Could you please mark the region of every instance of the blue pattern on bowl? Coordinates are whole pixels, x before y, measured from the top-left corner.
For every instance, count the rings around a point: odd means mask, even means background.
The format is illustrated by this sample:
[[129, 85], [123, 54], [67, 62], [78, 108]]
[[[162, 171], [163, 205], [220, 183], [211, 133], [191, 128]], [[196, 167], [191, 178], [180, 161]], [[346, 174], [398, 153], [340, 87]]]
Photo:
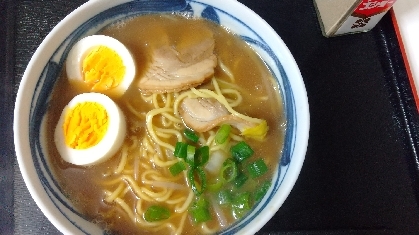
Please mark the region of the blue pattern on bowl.
[[63, 194], [61, 188], [55, 180], [48, 166], [47, 160], [44, 155], [43, 146], [40, 136], [42, 132], [42, 123], [47, 110], [50, 96], [54, 85], [62, 69], [66, 56], [71, 48], [80, 38], [94, 33], [113, 22], [117, 20], [136, 15], [153, 13], [154, 12], [176, 12], [189, 15], [193, 14], [197, 15], [197, 9], [204, 7], [200, 16], [223, 25], [222, 17], [228, 17], [240, 24], [250, 32], [245, 35], [240, 35], [242, 39], [254, 47], [258, 48], [266, 52], [273, 61], [280, 74], [274, 74], [274, 68], [270, 68], [275, 78], [278, 82], [285, 107], [285, 111], [287, 118], [287, 124], [285, 142], [281, 160], [278, 164], [278, 172], [274, 177], [273, 190], [265, 197], [269, 199], [262, 201], [252, 213], [220, 233], [225, 234], [233, 234], [241, 229], [261, 212], [267, 205], [269, 201], [279, 189], [288, 170], [292, 155], [295, 148], [296, 128], [296, 114], [294, 98], [288, 78], [282, 65], [277, 57], [267, 43], [249, 27], [241, 21], [229, 13], [197, 1], [173, 0], [156, 0], [154, 1], [135, 1], [123, 4], [104, 11], [88, 20], [73, 32], [66, 39], [55, 52], [48, 63], [45, 67], [36, 85], [35, 92], [32, 98], [30, 114], [30, 145], [33, 159], [37, 173], [46, 191], [54, 204], [68, 220], [82, 232], [86, 234], [94, 233], [90, 230], [80, 226], [77, 218], [86, 219], [72, 207], [71, 204]]
[[218, 16], [218, 15], [213, 7], [209, 6], [208, 7], [207, 6], [201, 14], [201, 17], [205, 18], [214, 22], [218, 24], [220, 24], [220, 20]]

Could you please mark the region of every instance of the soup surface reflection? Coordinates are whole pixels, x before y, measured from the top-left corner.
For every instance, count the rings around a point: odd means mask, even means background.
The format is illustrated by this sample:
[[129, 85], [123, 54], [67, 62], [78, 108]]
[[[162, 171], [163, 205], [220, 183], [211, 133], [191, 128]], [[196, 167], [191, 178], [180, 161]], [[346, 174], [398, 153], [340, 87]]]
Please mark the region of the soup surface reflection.
[[[272, 175], [276, 168], [283, 145], [285, 125], [284, 113], [277, 85], [263, 61], [246, 43], [223, 27], [202, 19], [189, 19], [172, 14], [139, 16], [114, 23], [97, 33], [114, 37], [125, 45], [134, 57], [136, 68], [136, 78], [124, 95], [114, 100], [123, 112], [127, 122], [127, 132], [123, 145], [112, 158], [103, 163], [87, 167], [73, 165], [61, 159], [54, 142], [54, 132], [62, 110], [73, 97], [83, 92], [80, 88], [69, 83], [64, 69], [54, 89], [47, 116], [48, 153], [54, 173], [63, 193], [68, 197], [80, 213], [114, 234], [206, 234], [223, 230], [242, 217], [259, 201], [269, 187]], [[197, 87], [181, 91], [160, 93], [142, 92], [138, 85], [153, 60], [153, 52], [164, 45], [181, 50], [208, 36], [209, 31], [214, 39], [214, 53], [217, 59], [214, 74]], [[258, 127], [248, 136], [231, 123], [222, 123], [231, 126], [224, 143], [215, 141], [220, 124], [205, 132], [194, 131], [200, 139], [195, 143], [187, 139], [183, 133], [188, 128], [179, 113], [182, 103], [187, 97], [225, 101], [228, 106], [247, 122], [259, 124], [266, 121], [268, 127], [266, 136], [259, 136]], [[173, 155], [179, 141], [196, 150], [208, 145], [209, 161], [199, 166], [195, 151], [195, 164]], [[245, 143], [255, 152], [248, 158], [241, 160], [231, 155], [231, 149], [239, 143]], [[184, 169], [174, 175], [172, 166], [182, 161]], [[262, 165], [251, 165], [262, 161]]]

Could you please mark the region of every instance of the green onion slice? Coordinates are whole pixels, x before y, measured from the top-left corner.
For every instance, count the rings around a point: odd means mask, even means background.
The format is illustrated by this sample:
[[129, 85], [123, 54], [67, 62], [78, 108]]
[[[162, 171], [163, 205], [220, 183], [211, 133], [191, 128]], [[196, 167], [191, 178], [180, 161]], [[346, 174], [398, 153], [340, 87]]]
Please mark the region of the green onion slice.
[[215, 136], [215, 141], [217, 144], [221, 144], [225, 143], [225, 142], [228, 138], [231, 130], [231, 126], [228, 124], [222, 124], [218, 130]]
[[189, 129], [185, 129], [184, 132], [184, 136], [189, 140], [195, 143], [197, 143], [199, 139], [199, 136], [193, 131]]
[[188, 144], [183, 142], [177, 142], [175, 147], [174, 156], [184, 159], [186, 159], [187, 153], [187, 148]]
[[234, 160], [230, 158], [229, 158], [227, 159], [226, 159], [221, 170], [220, 175], [220, 176], [224, 181], [229, 182], [233, 181], [237, 176], [238, 175], [238, 171], [236, 162], [234, 162]]
[[182, 172], [182, 171], [186, 170], [186, 165], [181, 159], [180, 161], [176, 163], [169, 168], [169, 170], [173, 176], [175, 176]]
[[197, 149], [195, 155], [195, 166], [202, 166], [206, 164], [208, 162], [209, 158], [209, 148], [208, 146], [204, 146]]
[[185, 161], [192, 167], [195, 167], [195, 154], [196, 150], [195, 146], [189, 145], [187, 145], [187, 152]]
[[156, 205], [153, 205], [149, 207], [144, 214], [144, 219], [149, 222], [153, 222], [167, 219], [170, 217], [170, 213], [171, 214], [169, 209], [165, 207]]
[[271, 185], [271, 181], [267, 181], [263, 183], [261, 187], [257, 188], [254, 194], [254, 200], [256, 201], [260, 201], [265, 195], [269, 189]]
[[238, 188], [239, 188], [243, 186], [248, 179], [248, 175], [247, 177], [243, 172], [239, 172], [233, 183], [237, 189]]
[[209, 203], [202, 197], [195, 202], [193, 204], [189, 209], [189, 212], [193, 221], [196, 223], [205, 222], [211, 220], [211, 215], [209, 209]]
[[233, 197], [230, 191], [226, 190], [222, 190], [217, 193], [218, 204], [219, 203], [221, 205], [228, 205], [232, 203]]
[[[206, 174], [205, 173], [203, 169], [199, 167], [192, 167], [188, 172], [188, 177], [189, 183], [191, 186], [192, 190], [195, 194], [195, 195], [199, 196], [205, 191], [207, 184]], [[198, 179], [196, 181], [196, 175]]]
[[247, 168], [249, 174], [252, 178], [256, 178], [264, 174], [268, 171], [268, 168], [263, 159], [259, 159], [254, 162], [248, 165]]
[[216, 183], [210, 184], [207, 185], [207, 189], [212, 192], [215, 192], [220, 190], [220, 189], [224, 184], [224, 180], [220, 179], [217, 178], [216, 181]]
[[240, 163], [241, 162], [253, 155], [254, 153], [253, 149], [246, 143], [243, 141], [242, 141], [231, 147], [230, 151], [235, 160]]
[[243, 217], [251, 208], [250, 193], [248, 192], [244, 192], [235, 196], [232, 202], [232, 204], [233, 216], [237, 219]]

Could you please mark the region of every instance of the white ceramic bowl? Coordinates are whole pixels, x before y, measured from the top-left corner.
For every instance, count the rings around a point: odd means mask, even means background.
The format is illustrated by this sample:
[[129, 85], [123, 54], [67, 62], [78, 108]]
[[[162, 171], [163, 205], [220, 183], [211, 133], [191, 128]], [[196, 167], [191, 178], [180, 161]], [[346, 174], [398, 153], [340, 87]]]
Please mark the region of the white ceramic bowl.
[[14, 117], [15, 148], [20, 169], [26, 184], [34, 200], [52, 224], [65, 234], [93, 234], [104, 233], [100, 229], [86, 220], [73, 208], [71, 204], [61, 193], [48, 166], [45, 154], [42, 148], [43, 143], [40, 128], [48, 103], [49, 96], [71, 46], [82, 37], [93, 34], [103, 27], [116, 19], [145, 12], [180, 11], [197, 16], [208, 18], [225, 26], [243, 38], [260, 54], [272, 71], [279, 84], [287, 119], [287, 125], [284, 150], [275, 175], [273, 185], [264, 198], [253, 210], [250, 214], [224, 231], [223, 234], [254, 234], [273, 216], [283, 203], [289, 194], [297, 179], [304, 161], [308, 139], [309, 127], [309, 112], [306, 92], [302, 77], [293, 57], [284, 43], [271, 27], [255, 13], [237, 1], [231, 0], [159, 0], [141, 1], [119, 0], [107, 1], [93, 0], [88, 2], [70, 14], [52, 30], [39, 47], [33, 56], [23, 76], [17, 96]]

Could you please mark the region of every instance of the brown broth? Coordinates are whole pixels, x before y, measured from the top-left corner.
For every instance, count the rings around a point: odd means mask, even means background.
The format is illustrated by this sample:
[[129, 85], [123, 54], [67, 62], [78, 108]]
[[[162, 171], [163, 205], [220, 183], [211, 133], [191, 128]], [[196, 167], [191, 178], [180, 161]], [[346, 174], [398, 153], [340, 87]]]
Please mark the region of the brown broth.
[[[255, 151], [255, 155], [264, 159], [270, 169], [269, 173], [252, 182], [254, 186], [272, 177], [272, 173], [277, 165], [283, 144], [285, 123], [283, 110], [277, 87], [270, 72], [257, 54], [242, 40], [225, 29], [206, 20], [195, 20], [173, 15], [147, 15], [125, 20], [111, 25], [99, 33], [113, 37], [125, 44], [135, 58], [137, 69], [137, 79], [141, 75], [150, 60], [151, 51], [169, 38], [172, 43], [180, 46], [188, 44], [189, 40], [196, 40], [206, 34], [205, 29], [210, 29], [213, 33], [215, 40], [215, 54], [233, 73], [243, 97], [243, 103], [235, 110], [249, 116], [267, 120], [269, 130], [265, 141], [261, 142], [251, 140], [247, 141]], [[120, 156], [116, 155], [111, 159], [104, 163], [90, 167], [80, 167], [64, 162], [59, 155], [54, 144], [54, 131], [63, 107], [77, 94], [81, 92], [69, 85], [64, 70], [54, 89], [47, 117], [48, 153], [53, 171], [64, 193], [73, 203], [77, 210], [93, 221], [109, 229], [118, 234], [148, 234], [144, 229], [136, 227], [132, 221], [120, 210], [103, 202], [104, 194], [100, 183], [104, 177], [104, 173], [110, 171], [118, 164]], [[123, 97], [116, 101], [127, 116], [128, 126], [133, 124], [129, 121], [136, 117], [129, 114], [125, 102], [129, 99], [136, 109], [146, 112], [152, 106], [138, 98], [140, 94], [135, 87], [136, 80], [133, 84]], [[184, 233], [189, 234], [197, 234], [194, 227], [187, 218]], [[228, 79], [218, 65], [215, 74], [217, 78]], [[137, 134], [140, 138], [145, 132], [140, 130]], [[230, 217], [230, 223], [234, 219]], [[161, 230], [155, 234], [161, 234]], [[216, 223], [212, 221], [209, 225]], [[246, 186], [242, 190], [247, 190]]]

